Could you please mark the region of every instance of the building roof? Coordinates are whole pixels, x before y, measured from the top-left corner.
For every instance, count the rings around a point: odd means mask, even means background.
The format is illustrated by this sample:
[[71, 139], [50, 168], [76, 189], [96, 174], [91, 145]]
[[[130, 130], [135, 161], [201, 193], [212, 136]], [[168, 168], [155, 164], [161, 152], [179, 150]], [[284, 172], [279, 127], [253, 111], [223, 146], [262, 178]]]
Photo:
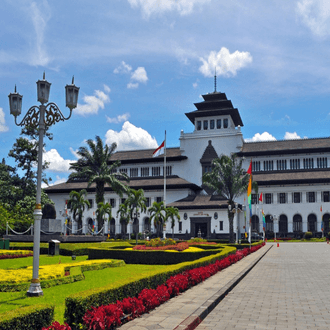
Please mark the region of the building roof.
[[[109, 164], [119, 159], [123, 165], [128, 164], [145, 163], [156, 162], [164, 162], [164, 154], [157, 157], [153, 157], [153, 153], [156, 149], [144, 149], [142, 150], [119, 151], [113, 154], [111, 158]], [[186, 156], [182, 156], [181, 151], [179, 147], [173, 148], [166, 148], [166, 157], [167, 161], [180, 161], [188, 158]]]
[[[155, 190], [163, 190], [164, 186], [164, 177], [139, 177], [137, 178], [131, 178], [129, 184], [130, 187], [134, 189]], [[91, 187], [87, 188], [88, 185], [87, 182], [72, 181], [72, 182], [61, 183], [56, 185], [45, 188], [46, 193], [67, 193], [73, 190], [79, 191], [80, 190], [85, 189], [89, 192], [95, 192], [95, 184], [92, 184]], [[175, 175], [166, 177], [166, 189], [173, 190], [185, 188], [191, 189], [194, 191], [198, 191], [202, 189], [202, 188], [195, 184], [189, 182]], [[112, 191], [112, 189], [107, 185], [105, 185], [105, 191]]]
[[238, 109], [233, 107], [231, 100], [228, 100], [225, 93], [218, 92], [215, 92], [203, 95], [202, 96], [204, 101], [194, 104], [198, 110], [191, 112], [185, 114], [194, 125], [195, 123], [195, 118], [202, 117], [208, 117], [213, 116], [211, 117], [222, 115], [230, 115], [236, 127], [239, 125], [243, 127], [243, 123], [239, 113]]
[[216, 195], [190, 195], [185, 198], [172, 203], [168, 204], [168, 206], [176, 207], [180, 210], [187, 209], [227, 209], [228, 207], [228, 200]]
[[330, 136], [325, 138], [300, 139], [290, 140], [271, 141], [257, 142], [244, 142], [243, 146], [241, 150], [238, 154], [240, 156], [256, 156], [269, 155], [290, 154], [313, 153], [326, 152], [330, 152]]
[[323, 183], [330, 183], [330, 169], [314, 169], [312, 170], [295, 170], [263, 172], [258, 172], [255, 174], [253, 174], [253, 181], [257, 181], [259, 186], [272, 185], [285, 185], [300, 184]]

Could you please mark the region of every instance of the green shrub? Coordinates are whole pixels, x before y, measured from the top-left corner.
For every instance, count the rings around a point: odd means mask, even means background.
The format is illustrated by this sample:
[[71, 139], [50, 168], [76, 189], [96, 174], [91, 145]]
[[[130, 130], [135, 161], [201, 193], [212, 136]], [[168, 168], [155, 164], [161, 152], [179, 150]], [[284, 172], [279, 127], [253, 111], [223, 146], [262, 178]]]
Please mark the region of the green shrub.
[[307, 239], [311, 239], [313, 236], [312, 232], [308, 232], [310, 231], [306, 232], [305, 233], [304, 238]]
[[15, 310], [9, 311], [0, 315], [0, 330], [40, 330], [44, 327], [48, 326], [52, 323], [54, 315], [54, 306], [46, 305], [36, 305], [20, 308]]
[[205, 257], [214, 254], [221, 252], [223, 246], [218, 245], [216, 249], [204, 249], [204, 244], [197, 247], [199, 247], [205, 250], [204, 251], [198, 252], [178, 252], [174, 251], [152, 250], [134, 250], [114, 249], [90, 248], [88, 254], [88, 259], [92, 260], [95, 259], [117, 259], [124, 260], [126, 264], [138, 264], [161, 265], [165, 265], [176, 264], [191, 261]]
[[[153, 271], [152, 273], [141, 275], [140, 278], [132, 280], [128, 279], [107, 286], [78, 293], [68, 296], [65, 301], [65, 313], [64, 317], [66, 322], [74, 329], [79, 329], [79, 324], [82, 322], [82, 318], [87, 310], [93, 306], [96, 307], [109, 304], [128, 297], [137, 295], [143, 288], [150, 288], [154, 289], [159, 285], [165, 283], [168, 278], [189, 269], [207, 265], [223, 258], [231, 254], [236, 252], [236, 248], [225, 246], [221, 251], [214, 255], [209, 256], [190, 262], [188, 262], [167, 266], [166, 271], [162, 270]], [[151, 253], [155, 251], [147, 251]]]

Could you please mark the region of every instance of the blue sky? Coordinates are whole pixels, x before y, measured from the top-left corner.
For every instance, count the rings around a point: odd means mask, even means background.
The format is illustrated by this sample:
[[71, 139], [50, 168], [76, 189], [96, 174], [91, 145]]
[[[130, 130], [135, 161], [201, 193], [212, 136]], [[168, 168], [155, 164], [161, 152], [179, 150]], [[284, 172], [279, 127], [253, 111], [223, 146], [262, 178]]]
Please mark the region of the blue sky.
[[64, 115], [70, 112], [65, 106], [64, 89], [74, 74], [76, 85], [80, 87], [79, 104], [69, 121], [58, 123], [50, 129], [54, 136], [53, 142], [48, 140], [44, 156], [51, 164], [47, 174], [53, 178], [53, 183], [67, 179], [69, 163], [76, 160], [75, 151], [88, 139], [99, 135], [108, 143], [117, 142], [119, 150], [153, 148], [162, 142], [166, 128], [168, 147], [179, 146], [180, 131], [191, 132], [194, 128], [184, 113], [195, 110], [193, 103], [201, 101], [200, 95], [214, 91], [213, 75], [216, 66], [218, 76], [217, 91], [225, 92], [239, 110], [244, 124], [242, 129], [245, 140], [329, 137], [330, 67], [330, 3], [325, 0], [264, 1], [260, 0], [240, 1], [204, 0], [107, 0], [53, 1], [3, 0], [1, 4], [0, 25], [0, 154], [8, 164], [15, 165], [7, 155], [20, 132], [9, 113], [8, 96], [16, 84], [18, 92], [23, 95], [22, 119], [28, 108], [36, 104], [36, 83], [46, 71], [46, 79], [52, 83], [50, 101], [57, 103]]

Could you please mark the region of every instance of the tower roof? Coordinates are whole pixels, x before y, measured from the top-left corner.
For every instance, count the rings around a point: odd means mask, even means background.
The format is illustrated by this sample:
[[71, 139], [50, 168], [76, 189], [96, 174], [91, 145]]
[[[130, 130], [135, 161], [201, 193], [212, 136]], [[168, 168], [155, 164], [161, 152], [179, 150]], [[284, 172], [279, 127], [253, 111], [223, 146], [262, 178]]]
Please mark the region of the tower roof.
[[228, 100], [225, 93], [217, 92], [215, 92], [203, 95], [202, 96], [204, 101], [198, 103], [194, 103], [197, 109], [197, 110], [185, 114], [194, 125], [195, 123], [195, 119], [199, 117], [211, 117], [222, 115], [230, 115], [236, 127], [239, 125], [243, 127], [243, 123], [239, 113], [238, 109], [233, 107], [231, 100]]

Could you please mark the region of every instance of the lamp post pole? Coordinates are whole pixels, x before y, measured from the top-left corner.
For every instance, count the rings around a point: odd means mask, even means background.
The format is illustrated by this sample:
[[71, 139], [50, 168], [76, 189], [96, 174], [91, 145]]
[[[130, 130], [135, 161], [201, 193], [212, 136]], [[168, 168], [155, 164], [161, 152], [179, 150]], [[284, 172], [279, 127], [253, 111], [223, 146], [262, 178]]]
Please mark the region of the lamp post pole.
[[43, 75], [43, 80], [37, 80], [37, 91], [38, 101], [42, 104], [39, 106], [32, 106], [28, 111], [21, 122], [17, 124], [17, 116], [21, 115], [22, 101], [22, 96], [16, 92], [16, 85], [15, 88], [15, 92], [9, 94], [10, 113], [15, 116], [15, 124], [18, 126], [22, 126], [39, 128], [38, 158], [36, 202], [34, 213], [34, 234], [33, 257], [33, 277], [29, 288], [27, 292], [27, 296], [42, 296], [43, 292], [40, 285], [39, 274], [40, 237], [40, 231], [42, 214], [41, 203], [41, 191], [42, 169], [43, 138], [47, 126], [49, 127], [57, 122], [67, 120], [72, 116], [72, 111], [77, 105], [79, 90], [79, 88], [74, 85], [74, 79], [72, 79], [72, 84], [65, 87], [66, 91], [66, 106], [70, 109], [70, 113], [68, 117], [64, 117], [58, 106], [54, 103], [48, 103], [51, 83], [45, 80], [45, 72]]

